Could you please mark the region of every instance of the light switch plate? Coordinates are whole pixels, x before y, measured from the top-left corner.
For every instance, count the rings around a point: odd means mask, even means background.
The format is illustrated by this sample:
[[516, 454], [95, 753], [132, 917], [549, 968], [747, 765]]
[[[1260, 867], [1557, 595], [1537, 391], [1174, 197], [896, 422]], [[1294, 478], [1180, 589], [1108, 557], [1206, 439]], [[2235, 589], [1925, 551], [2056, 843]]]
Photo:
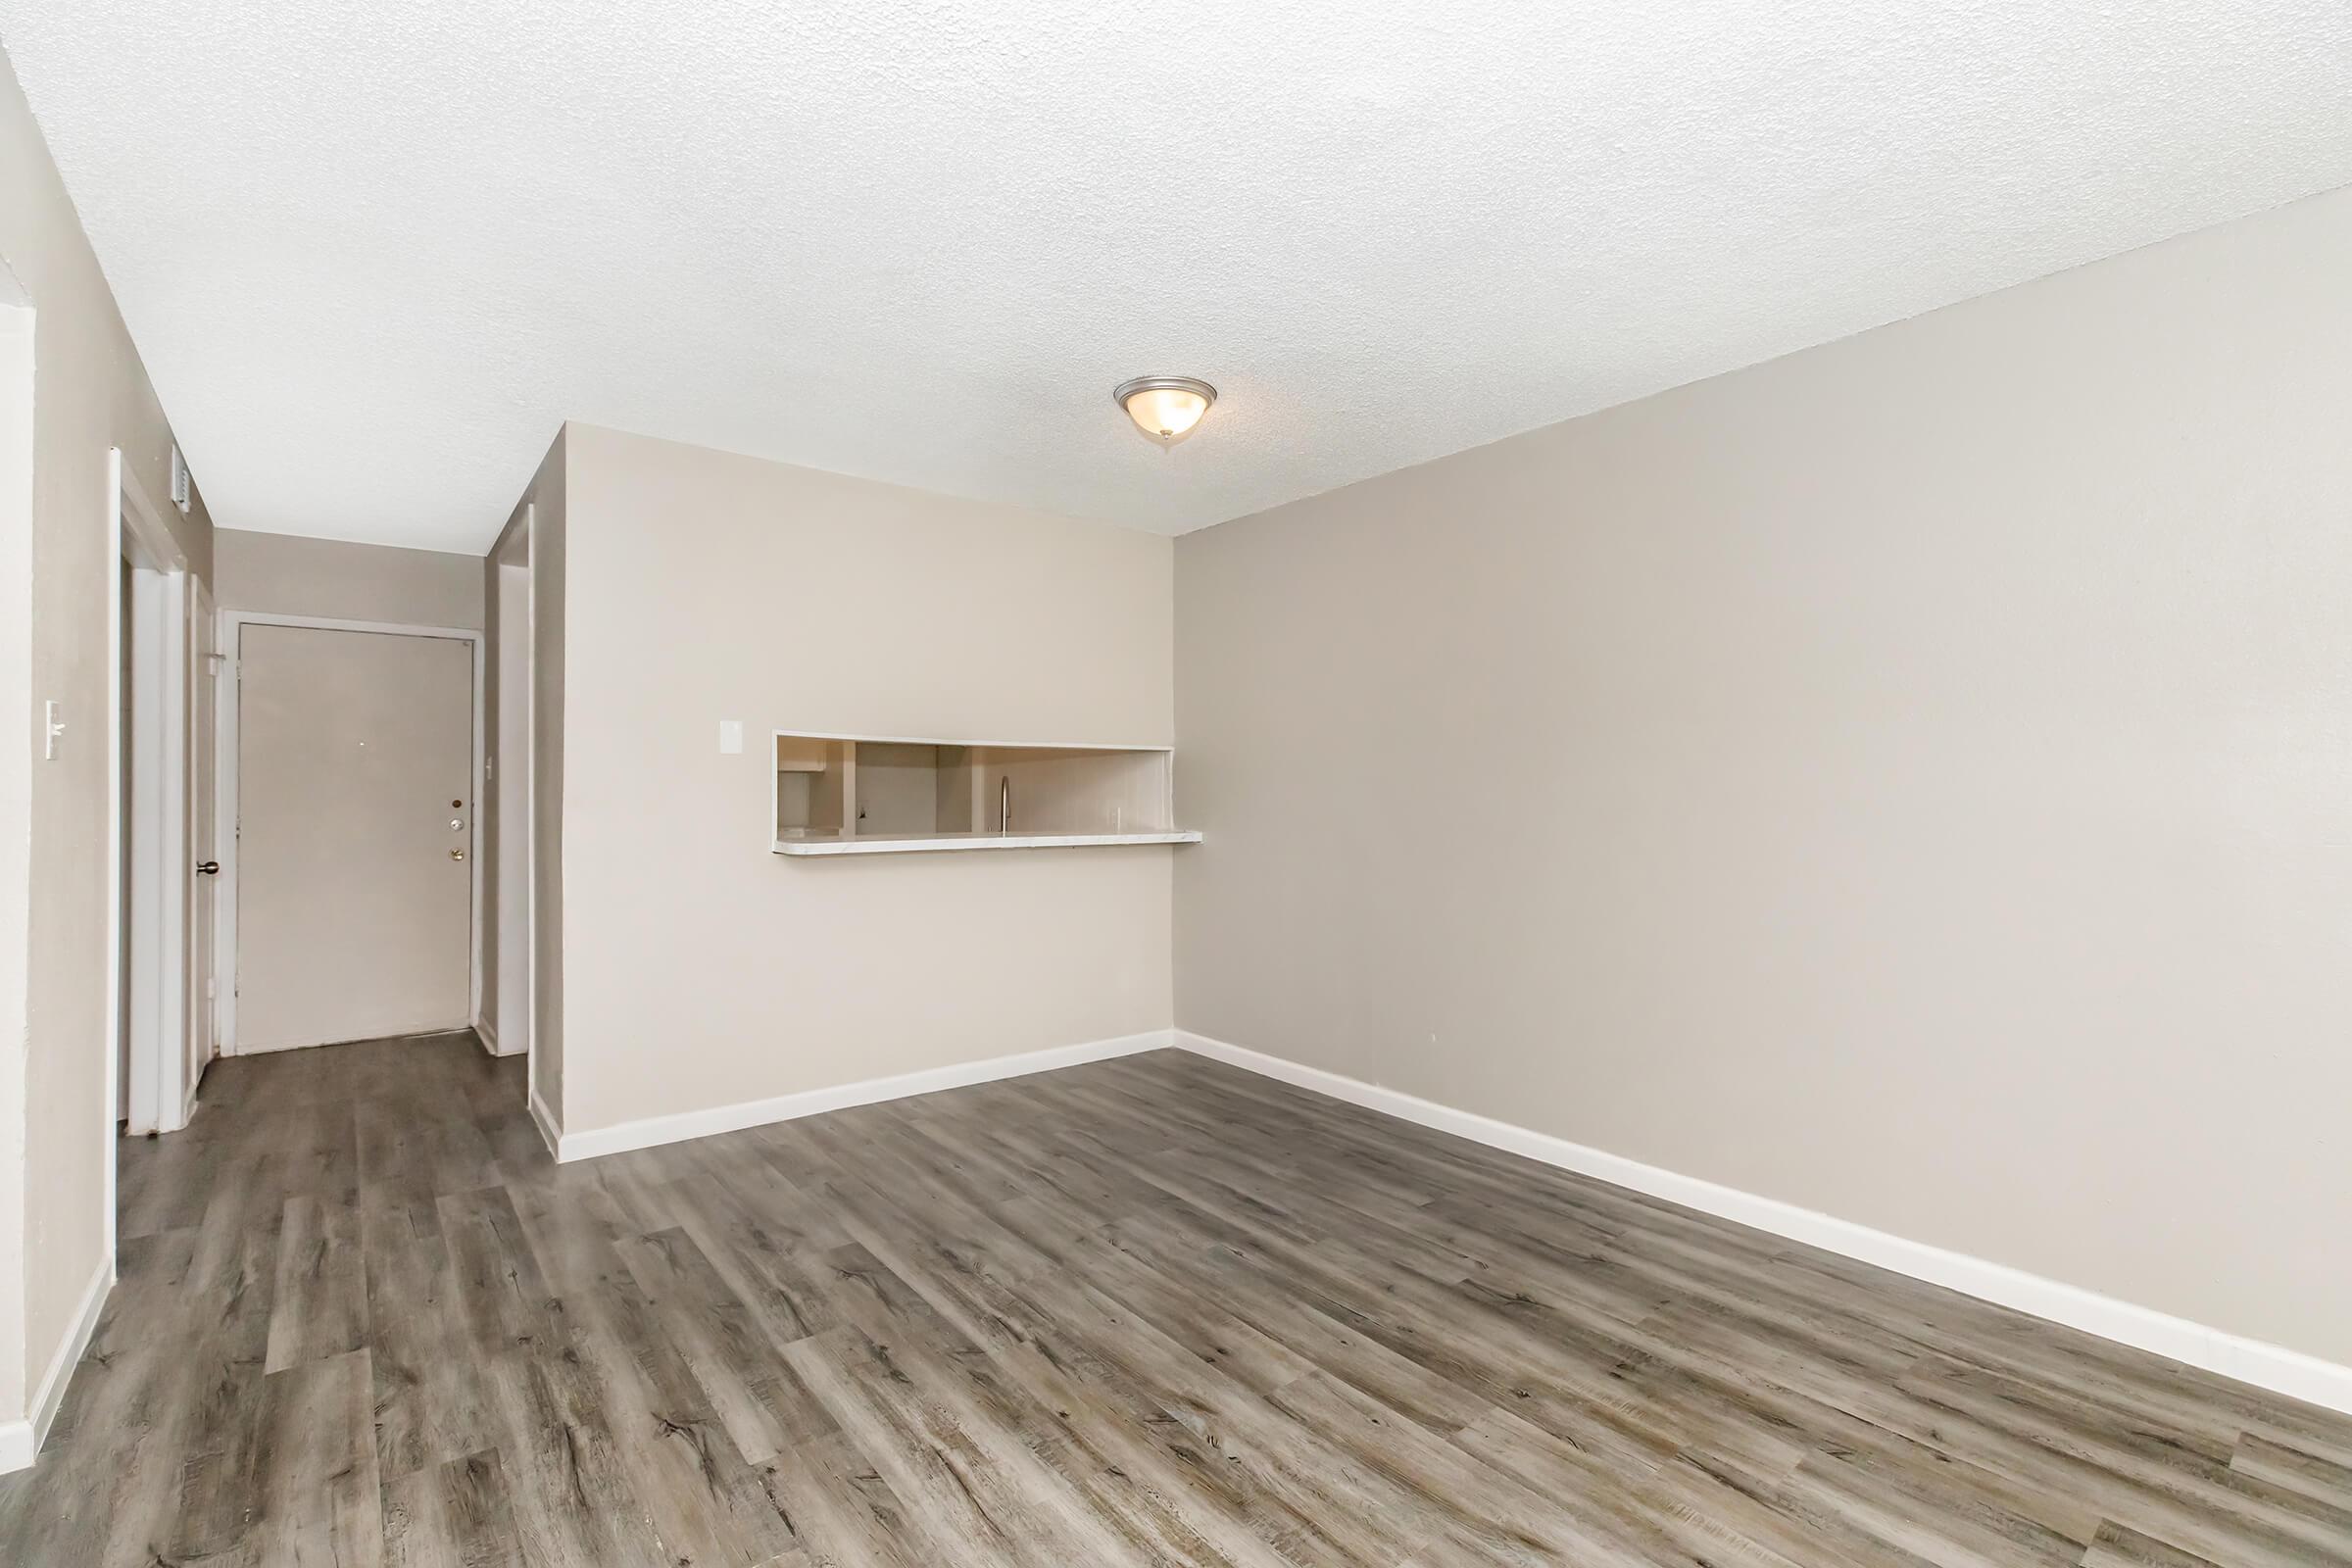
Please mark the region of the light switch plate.
[[60, 751], [60, 741], [65, 732], [66, 726], [60, 715], [60, 703], [55, 700], [47, 700], [44, 704], [44, 760], [56, 760]]
[[720, 720], [718, 724], [718, 750], [723, 755], [740, 755], [744, 749], [743, 723], [739, 720]]

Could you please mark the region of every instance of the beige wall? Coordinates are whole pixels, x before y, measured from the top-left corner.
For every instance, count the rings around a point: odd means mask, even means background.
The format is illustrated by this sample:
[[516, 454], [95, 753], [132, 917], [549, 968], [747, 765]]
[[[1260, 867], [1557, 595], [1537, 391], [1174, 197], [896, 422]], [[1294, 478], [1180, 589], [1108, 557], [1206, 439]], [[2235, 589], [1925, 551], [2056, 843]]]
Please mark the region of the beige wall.
[[214, 589], [219, 608], [306, 616], [474, 629], [485, 625], [483, 571], [478, 557], [276, 534], [221, 529], [216, 532]]
[[[74, 1311], [103, 1257], [105, 1171], [114, 1152], [106, 1105], [110, 791], [105, 737], [110, 705], [108, 608], [119, 578], [109, 530], [108, 447], [121, 447], [127, 470], [157, 504], [169, 503], [171, 432], [11, 70], [0, 69], [0, 267], [34, 312], [35, 367], [29, 551], [14, 528], [0, 551], [0, 591], [8, 595], [0, 710], [12, 726], [0, 782], [0, 1423], [22, 1414], [26, 1393], [71, 1332]], [[192, 571], [210, 574], [212, 530], [200, 500], [190, 516], [165, 514]], [[54, 698], [69, 727], [61, 757], [41, 761], [36, 715]]]
[[1177, 1017], [1183, 1027], [2330, 1358], [2352, 1362], [2352, 191], [2342, 191], [1179, 540], [1179, 814], [1207, 840], [1177, 861]]
[[[583, 632], [564, 651], [569, 725], [564, 800], [564, 1129], [573, 1132], [984, 1057], [1165, 1028], [1169, 1020], [1169, 849], [1164, 847], [785, 860], [770, 854], [770, 732], [778, 729], [995, 740], [1165, 744], [1171, 731], [1171, 546], [1162, 538], [576, 425], [568, 426], [566, 614]], [[714, 729], [722, 717], [745, 722], [745, 753], [719, 756]]]

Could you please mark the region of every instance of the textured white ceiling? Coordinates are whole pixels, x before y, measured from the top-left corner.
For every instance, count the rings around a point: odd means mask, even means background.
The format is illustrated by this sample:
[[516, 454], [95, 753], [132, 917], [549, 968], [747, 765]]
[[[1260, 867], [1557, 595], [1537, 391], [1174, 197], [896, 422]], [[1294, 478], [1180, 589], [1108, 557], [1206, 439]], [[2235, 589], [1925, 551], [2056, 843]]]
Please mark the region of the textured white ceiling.
[[[1166, 5], [1041, 0], [882, 5], [870, 0], [0, 0], [0, 30], [216, 514], [225, 525], [476, 551], [489, 542], [561, 419], [571, 417], [922, 486], [1174, 532], [1220, 520], [2352, 181], [2352, 6], [2339, 0], [1195, 0]], [[1136, 436], [1107, 399], [1114, 382], [1158, 371], [1208, 376], [1224, 397], [1190, 443], [1164, 455]]]

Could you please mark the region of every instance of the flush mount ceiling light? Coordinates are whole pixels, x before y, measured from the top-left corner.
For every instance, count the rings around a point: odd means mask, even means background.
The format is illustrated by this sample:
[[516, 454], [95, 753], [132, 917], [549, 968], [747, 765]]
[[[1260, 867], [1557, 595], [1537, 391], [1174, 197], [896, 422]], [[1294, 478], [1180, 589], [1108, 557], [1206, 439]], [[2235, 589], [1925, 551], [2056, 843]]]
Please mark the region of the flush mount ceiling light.
[[1218, 394], [1210, 383], [1194, 377], [1155, 375], [1139, 377], [1124, 382], [1114, 390], [1114, 399], [1147, 437], [1167, 448], [1184, 439], [1195, 428]]

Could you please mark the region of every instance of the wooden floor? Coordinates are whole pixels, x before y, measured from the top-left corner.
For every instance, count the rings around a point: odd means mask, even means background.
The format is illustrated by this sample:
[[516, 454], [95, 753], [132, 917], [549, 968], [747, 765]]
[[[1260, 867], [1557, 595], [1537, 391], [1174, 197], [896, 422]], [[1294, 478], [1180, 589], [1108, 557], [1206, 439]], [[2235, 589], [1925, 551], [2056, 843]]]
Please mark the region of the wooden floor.
[[557, 1168], [524, 1116], [522, 1068], [447, 1036], [221, 1062], [191, 1132], [122, 1150], [122, 1275], [37, 1469], [0, 1480], [0, 1562], [15, 1564], [912, 1565], [1331, 1564], [2248, 1565], [2352, 1563], [2352, 1422], [1855, 1264], [1172, 1053], [1156, 1054]]

